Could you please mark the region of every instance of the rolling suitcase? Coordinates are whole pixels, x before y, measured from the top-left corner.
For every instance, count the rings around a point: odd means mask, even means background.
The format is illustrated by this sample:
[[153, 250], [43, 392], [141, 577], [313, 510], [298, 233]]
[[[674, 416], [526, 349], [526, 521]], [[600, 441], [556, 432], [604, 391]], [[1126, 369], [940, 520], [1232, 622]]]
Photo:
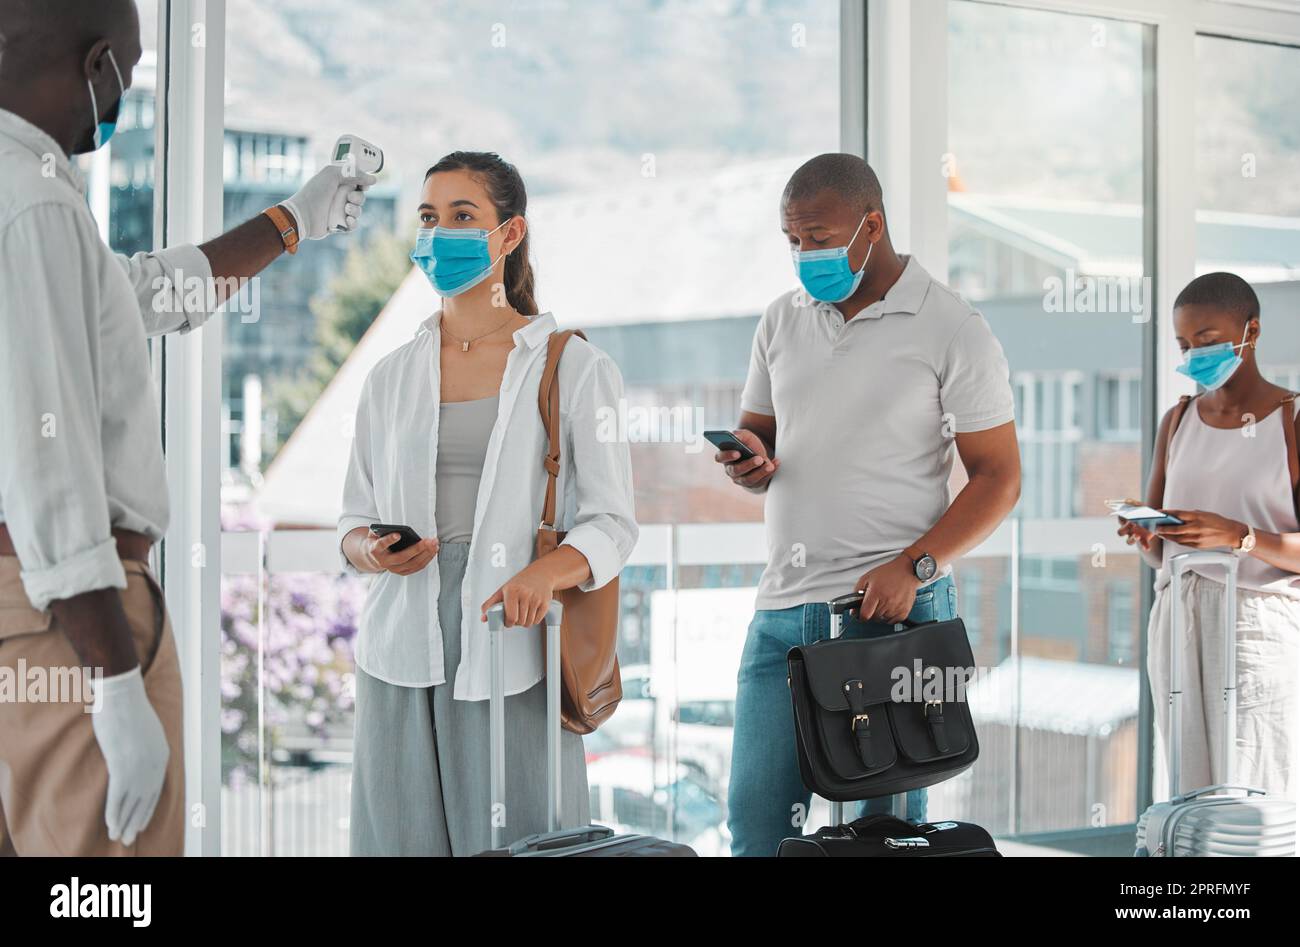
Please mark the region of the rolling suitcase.
[[[1267, 797], [1263, 790], [1235, 785], [1236, 693], [1236, 582], [1238, 558], [1232, 553], [1196, 552], [1177, 555], [1171, 559], [1171, 618], [1168, 764], [1170, 800], [1153, 804], [1138, 820], [1136, 856], [1142, 857], [1231, 856], [1295, 856], [1296, 810], [1295, 802]], [[1184, 635], [1181, 590], [1183, 572], [1196, 563], [1212, 563], [1226, 567], [1223, 706], [1221, 730], [1226, 765], [1222, 783], [1180, 794], [1182, 671], [1180, 657]]]
[[553, 601], [546, 618], [547, 784], [547, 809], [548, 831], [524, 837], [507, 846], [504, 842], [508, 828], [508, 816], [505, 805], [505, 687], [504, 608], [498, 605], [489, 610], [490, 660], [490, 695], [489, 699], [490, 739], [491, 849], [479, 855], [503, 857], [695, 857], [696, 853], [687, 846], [644, 835], [615, 833], [608, 827], [591, 824], [569, 829], [560, 828], [562, 808], [561, 781], [561, 689], [560, 655], [561, 605]]
[[[778, 857], [887, 857], [1000, 856], [990, 834], [978, 825], [953, 821], [913, 824], [906, 820], [906, 792], [891, 796], [892, 814], [869, 815], [844, 824], [844, 803], [830, 800], [830, 824], [811, 835], [784, 839], [778, 849]], [[842, 634], [844, 614], [861, 605], [861, 593], [838, 597], [829, 603], [831, 639], [839, 638]]]
[[914, 824], [887, 814], [865, 816], [847, 824], [836, 824], [822, 828], [811, 836], [786, 839], [779, 845], [778, 856], [783, 858], [834, 857], [1000, 857], [992, 838], [986, 830], [977, 825], [952, 821]]

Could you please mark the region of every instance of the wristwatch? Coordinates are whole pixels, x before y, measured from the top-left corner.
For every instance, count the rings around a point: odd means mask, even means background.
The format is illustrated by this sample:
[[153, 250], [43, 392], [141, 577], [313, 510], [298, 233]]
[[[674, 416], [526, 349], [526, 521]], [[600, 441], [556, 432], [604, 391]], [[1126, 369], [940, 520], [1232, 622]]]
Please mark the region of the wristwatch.
[[1240, 556], [1244, 556], [1250, 554], [1255, 548], [1257, 539], [1253, 527], [1247, 524], [1246, 527], [1247, 531], [1240, 544], [1234, 551]]
[[280, 205], [276, 205], [267, 209], [263, 212], [274, 224], [278, 230], [286, 251], [291, 254], [296, 254], [300, 240], [297, 223], [293, 216]]
[[927, 553], [912, 554], [911, 550], [904, 550], [904, 554], [913, 562], [913, 573], [918, 580], [924, 583], [933, 579], [938, 569], [937, 563], [933, 556]]

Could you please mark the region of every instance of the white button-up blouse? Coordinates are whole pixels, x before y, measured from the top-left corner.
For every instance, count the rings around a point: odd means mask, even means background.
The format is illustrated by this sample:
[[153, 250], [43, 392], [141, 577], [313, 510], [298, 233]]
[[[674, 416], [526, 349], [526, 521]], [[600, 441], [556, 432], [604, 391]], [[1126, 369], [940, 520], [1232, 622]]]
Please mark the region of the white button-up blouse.
[[[373, 677], [398, 686], [423, 687], [445, 683], [442, 634], [460, 633], [462, 655], [453, 690], [455, 700], [484, 700], [489, 697], [488, 626], [480, 620], [480, 604], [533, 560], [544, 500], [546, 439], [537, 401], [549, 336], [557, 329], [554, 317], [545, 312], [514, 334], [515, 347], [508, 357], [478, 494], [466, 573], [461, 590], [462, 621], [460, 629], [441, 629], [438, 614], [440, 579], [436, 558], [423, 571], [406, 577], [383, 573], [372, 576], [354, 652], [357, 666]], [[353, 445], [337, 532], [339, 544], [350, 531], [377, 522], [408, 525], [425, 538], [438, 536], [435, 508], [440, 390], [440, 312], [421, 324], [415, 338], [382, 359], [366, 378], [359, 400]], [[566, 346], [559, 368], [562, 451], [558, 490], [560, 528], [569, 531], [564, 542], [584, 554], [592, 573], [583, 590], [602, 587], [618, 575], [637, 541], [630, 454], [627, 443], [608, 437], [599, 420], [623, 398], [622, 376], [611, 357], [576, 336]], [[512, 632], [506, 639], [506, 693], [516, 695], [544, 677], [543, 638], [540, 629]], [[344, 555], [344, 570], [356, 573]]]

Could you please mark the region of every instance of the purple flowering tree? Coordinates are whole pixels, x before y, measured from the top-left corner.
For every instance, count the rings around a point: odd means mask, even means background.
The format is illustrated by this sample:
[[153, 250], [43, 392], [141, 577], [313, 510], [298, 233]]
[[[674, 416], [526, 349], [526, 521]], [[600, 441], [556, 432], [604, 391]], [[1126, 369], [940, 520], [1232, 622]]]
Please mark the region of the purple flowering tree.
[[[261, 631], [265, 738], [273, 752], [290, 733], [299, 738], [325, 738], [348, 733], [353, 705], [353, 645], [365, 593], [364, 581], [351, 576], [297, 573], [269, 576]], [[222, 698], [223, 772], [226, 782], [233, 785], [257, 772], [259, 660], [258, 591], [256, 576], [223, 576], [222, 597]], [[223, 531], [255, 530], [264, 527], [246, 511], [232, 510], [223, 516]]]

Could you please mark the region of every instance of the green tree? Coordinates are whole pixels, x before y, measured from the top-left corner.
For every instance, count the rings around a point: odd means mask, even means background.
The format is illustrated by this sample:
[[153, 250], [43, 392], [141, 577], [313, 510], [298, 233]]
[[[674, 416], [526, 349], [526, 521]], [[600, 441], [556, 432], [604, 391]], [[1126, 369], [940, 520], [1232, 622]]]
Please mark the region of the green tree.
[[316, 347], [305, 368], [294, 377], [274, 383], [268, 400], [276, 415], [277, 453], [316, 401], [410, 271], [410, 243], [388, 231], [380, 231], [348, 251], [341, 272], [309, 304], [315, 318]]

